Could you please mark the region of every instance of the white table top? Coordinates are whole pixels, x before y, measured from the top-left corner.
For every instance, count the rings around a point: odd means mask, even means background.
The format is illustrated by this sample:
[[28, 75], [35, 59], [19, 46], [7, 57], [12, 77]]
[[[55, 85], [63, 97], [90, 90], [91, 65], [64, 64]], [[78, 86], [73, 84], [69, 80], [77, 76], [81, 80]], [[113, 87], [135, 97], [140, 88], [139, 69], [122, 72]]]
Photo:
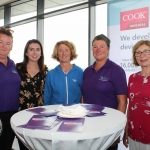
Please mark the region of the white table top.
[[[83, 132], [81, 133], [69, 132], [57, 132], [57, 128], [58, 129], [60, 124], [50, 130], [40, 130], [38, 129], [34, 130], [16, 127], [18, 126], [27, 123], [29, 120], [34, 114], [25, 110], [19, 112], [13, 115], [11, 119], [11, 125], [16, 134], [26, 145], [29, 149], [34, 150], [78, 150], [84, 150], [82, 149], [91, 150], [104, 150], [108, 148], [115, 140], [118, 136], [119, 137], [126, 124], [126, 118], [125, 114], [124, 114], [119, 111], [110, 108], [104, 107], [106, 108], [102, 111], [108, 113], [104, 116], [96, 117], [85, 117], [84, 127], [83, 128]], [[49, 106], [42, 106], [44, 107], [56, 110], [59, 105], [51, 105]]]

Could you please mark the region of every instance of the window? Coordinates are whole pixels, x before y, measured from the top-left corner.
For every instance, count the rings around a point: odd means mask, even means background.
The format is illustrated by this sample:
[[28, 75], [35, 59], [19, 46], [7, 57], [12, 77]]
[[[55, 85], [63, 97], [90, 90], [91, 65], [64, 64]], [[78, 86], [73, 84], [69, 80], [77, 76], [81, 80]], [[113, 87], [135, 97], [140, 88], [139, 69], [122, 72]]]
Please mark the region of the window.
[[0, 26], [3, 26], [4, 24], [4, 7], [0, 7]]
[[101, 34], [103, 34], [107, 36], [107, 4], [104, 4], [96, 6], [96, 35]]
[[14, 60], [15, 63], [22, 62], [23, 60], [23, 56], [24, 48], [28, 40], [33, 39], [37, 38], [36, 37], [36, 22], [31, 22], [33, 23], [30, 23], [19, 26], [12, 28], [10, 28], [14, 31], [13, 36], [13, 47], [11, 52], [10, 53], [10, 57], [13, 61]]
[[54, 47], [56, 43], [57, 42], [61, 40], [67, 40], [72, 42], [75, 44], [77, 51], [78, 57], [70, 63], [74, 63], [84, 69], [88, 66], [88, 9], [83, 9], [81, 10], [80, 10], [64, 14], [48, 18], [44, 20], [44, 46], [45, 62], [49, 68], [49, 69], [53, 69], [58, 63], [57, 61], [51, 58], [51, 57], [53, 50]]

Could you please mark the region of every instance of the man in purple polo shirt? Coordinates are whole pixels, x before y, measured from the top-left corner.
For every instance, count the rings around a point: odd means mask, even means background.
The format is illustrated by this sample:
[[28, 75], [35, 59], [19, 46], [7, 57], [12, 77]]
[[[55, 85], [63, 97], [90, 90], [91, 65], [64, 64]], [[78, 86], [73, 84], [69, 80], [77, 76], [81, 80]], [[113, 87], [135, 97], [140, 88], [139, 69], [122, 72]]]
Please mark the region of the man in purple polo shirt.
[[[104, 35], [102, 34], [97, 36], [93, 39], [92, 46], [93, 55], [96, 61], [95, 60], [94, 64], [85, 69], [83, 76], [83, 82], [81, 88], [83, 96], [83, 101], [84, 103], [93, 104], [97, 104], [115, 109], [117, 109], [125, 114], [127, 102], [127, 89], [126, 76], [124, 71], [120, 66], [108, 59], [108, 55], [110, 46], [110, 40]], [[118, 145], [119, 139], [107, 150], [116, 150], [118, 149]]]
[[12, 48], [13, 40], [13, 38], [11, 30], [10, 30], [0, 27], [0, 150], [11, 150], [12, 145], [15, 135], [12, 129], [11, 130], [10, 120], [11, 116], [18, 111], [19, 105], [19, 96], [20, 84], [21, 80], [16, 70], [15, 64], [14, 63], [8, 56], [9, 53]]

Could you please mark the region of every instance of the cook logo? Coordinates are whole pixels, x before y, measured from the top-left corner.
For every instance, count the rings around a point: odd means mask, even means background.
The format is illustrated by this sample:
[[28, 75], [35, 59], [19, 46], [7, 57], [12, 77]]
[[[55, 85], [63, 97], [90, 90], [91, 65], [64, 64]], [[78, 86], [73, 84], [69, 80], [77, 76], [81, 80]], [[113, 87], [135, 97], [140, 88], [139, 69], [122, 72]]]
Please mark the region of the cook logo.
[[136, 9], [128, 11], [121, 12], [120, 17], [120, 28], [121, 32], [123, 30], [128, 30], [140, 28], [144, 28], [149, 27], [149, 7], [143, 7], [145, 8]]

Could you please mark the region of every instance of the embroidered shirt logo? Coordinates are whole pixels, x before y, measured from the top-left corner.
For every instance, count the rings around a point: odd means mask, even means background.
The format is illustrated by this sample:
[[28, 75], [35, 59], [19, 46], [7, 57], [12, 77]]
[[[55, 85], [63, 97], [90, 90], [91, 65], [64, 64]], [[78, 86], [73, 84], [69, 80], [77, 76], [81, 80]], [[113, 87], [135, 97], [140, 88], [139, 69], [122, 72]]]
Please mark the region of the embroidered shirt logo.
[[105, 76], [100, 76], [99, 80], [104, 81], [108, 81], [108, 78], [104, 77]]
[[72, 79], [73, 83], [74, 82], [78, 81], [76, 79]]
[[18, 74], [16, 70], [14, 69], [12, 69], [12, 72]]

